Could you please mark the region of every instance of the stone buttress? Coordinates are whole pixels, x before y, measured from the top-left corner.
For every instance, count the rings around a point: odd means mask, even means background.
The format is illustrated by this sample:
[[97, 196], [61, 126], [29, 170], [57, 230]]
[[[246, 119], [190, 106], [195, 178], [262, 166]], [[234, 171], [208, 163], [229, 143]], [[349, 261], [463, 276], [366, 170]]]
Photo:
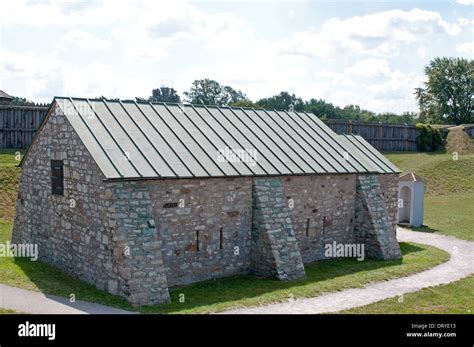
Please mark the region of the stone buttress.
[[356, 193], [355, 224], [354, 233], [356, 242], [365, 244], [365, 251], [367, 257], [382, 259], [386, 260], [395, 259], [399, 259], [402, 257], [398, 243], [396, 239], [395, 228], [392, 220], [390, 220], [387, 206], [377, 176], [373, 174], [367, 174], [357, 176]]
[[280, 178], [256, 178], [253, 182], [253, 210], [252, 233], [251, 258], [251, 265], [250, 272], [258, 276], [271, 277], [275, 277], [281, 280], [291, 280], [305, 278], [305, 271], [297, 241], [295, 236], [293, 227], [287, 209], [286, 203], [283, 198], [283, 193]]

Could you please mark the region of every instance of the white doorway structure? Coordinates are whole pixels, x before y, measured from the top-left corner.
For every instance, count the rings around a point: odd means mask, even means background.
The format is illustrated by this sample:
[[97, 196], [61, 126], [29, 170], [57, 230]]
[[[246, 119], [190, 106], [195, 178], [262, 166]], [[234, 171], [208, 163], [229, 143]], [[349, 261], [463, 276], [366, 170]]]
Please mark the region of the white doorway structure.
[[424, 183], [421, 177], [412, 172], [400, 176], [399, 183], [399, 223], [406, 224], [416, 227], [423, 226], [424, 201]]

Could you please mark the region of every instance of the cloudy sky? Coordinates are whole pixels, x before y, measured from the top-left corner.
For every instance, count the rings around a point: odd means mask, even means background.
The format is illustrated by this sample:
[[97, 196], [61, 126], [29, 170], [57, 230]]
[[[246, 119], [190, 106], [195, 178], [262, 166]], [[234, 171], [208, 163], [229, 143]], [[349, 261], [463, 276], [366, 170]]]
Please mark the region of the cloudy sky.
[[377, 112], [417, 111], [412, 90], [423, 82], [423, 67], [433, 58], [439, 56], [458, 56], [472, 58], [474, 54], [473, 33], [474, 0], [403, 1], [155, 1], [90, 0], [84, 1], [24, 0], [2, 1], [0, 7], [0, 89], [8, 93], [47, 103], [56, 95], [65, 96], [96, 97], [100, 96], [130, 98], [149, 95], [152, 88], [163, 85], [172, 86], [181, 93], [188, 89], [194, 79], [209, 78], [242, 90], [253, 100], [287, 90], [305, 99], [322, 98], [340, 106], [355, 104]]

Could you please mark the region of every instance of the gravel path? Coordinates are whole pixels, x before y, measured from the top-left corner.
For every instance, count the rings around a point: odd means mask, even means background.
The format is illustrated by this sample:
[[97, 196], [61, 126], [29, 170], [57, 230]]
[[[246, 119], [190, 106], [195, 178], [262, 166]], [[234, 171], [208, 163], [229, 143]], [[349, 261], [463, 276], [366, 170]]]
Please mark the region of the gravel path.
[[51, 295], [46, 295], [40, 292], [31, 291], [9, 286], [0, 283], [0, 307], [14, 310], [20, 313], [41, 314], [128, 314], [132, 312], [93, 303], [78, 300], [74, 303], [70, 303], [68, 298]]
[[[398, 228], [397, 237], [399, 241], [408, 242], [413, 242], [430, 245], [447, 251], [451, 256], [450, 260], [429, 270], [409, 276], [397, 279], [369, 284], [362, 288], [350, 289], [339, 292], [325, 294], [317, 297], [251, 308], [232, 310], [224, 313], [253, 314], [281, 314], [328, 313], [365, 305], [381, 300], [429, 287], [456, 281], [474, 273], [474, 242], [466, 241], [443, 235], [410, 231], [402, 228]], [[41, 314], [129, 314], [133, 312], [82, 301], [71, 303], [65, 298], [22, 289], [0, 284], [0, 307], [24, 313]]]
[[402, 278], [369, 284], [362, 288], [350, 289], [338, 292], [326, 294], [312, 298], [300, 299], [289, 302], [278, 303], [257, 307], [232, 310], [224, 313], [241, 314], [305, 314], [328, 313], [366, 305], [374, 302], [408, 293], [417, 291], [424, 288], [453, 282], [466, 277], [474, 272], [474, 242], [461, 240], [450, 236], [430, 233], [416, 232], [401, 228], [397, 229], [397, 239], [402, 242], [412, 242], [430, 245], [447, 251], [451, 256], [450, 260], [431, 269]]

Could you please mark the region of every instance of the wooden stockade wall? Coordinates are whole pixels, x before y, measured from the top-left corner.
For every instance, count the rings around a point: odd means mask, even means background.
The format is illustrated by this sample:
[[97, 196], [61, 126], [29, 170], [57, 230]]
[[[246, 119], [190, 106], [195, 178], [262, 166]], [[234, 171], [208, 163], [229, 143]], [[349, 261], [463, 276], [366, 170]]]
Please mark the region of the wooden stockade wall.
[[328, 120], [326, 123], [332, 130], [338, 134], [356, 134], [361, 136], [377, 149], [381, 151], [417, 151], [416, 140], [418, 131], [414, 125], [406, 125], [379, 123], [357, 122], [333, 120]]
[[34, 134], [40, 125], [47, 112], [48, 107], [22, 106], [4, 105], [0, 105], [0, 149], [8, 149], [12, 148], [17, 149], [25, 149], [30, 145]]
[[[333, 120], [328, 120], [326, 123], [332, 130], [339, 134], [348, 134], [352, 133], [360, 135], [364, 138], [376, 148], [382, 151], [416, 151], [416, 141], [417, 131], [415, 126], [409, 125], [384, 124], [380, 123], [369, 123]], [[35, 133], [45, 116], [48, 109], [47, 107], [0, 105], [0, 149], [11, 148], [27, 148], [30, 144]]]

